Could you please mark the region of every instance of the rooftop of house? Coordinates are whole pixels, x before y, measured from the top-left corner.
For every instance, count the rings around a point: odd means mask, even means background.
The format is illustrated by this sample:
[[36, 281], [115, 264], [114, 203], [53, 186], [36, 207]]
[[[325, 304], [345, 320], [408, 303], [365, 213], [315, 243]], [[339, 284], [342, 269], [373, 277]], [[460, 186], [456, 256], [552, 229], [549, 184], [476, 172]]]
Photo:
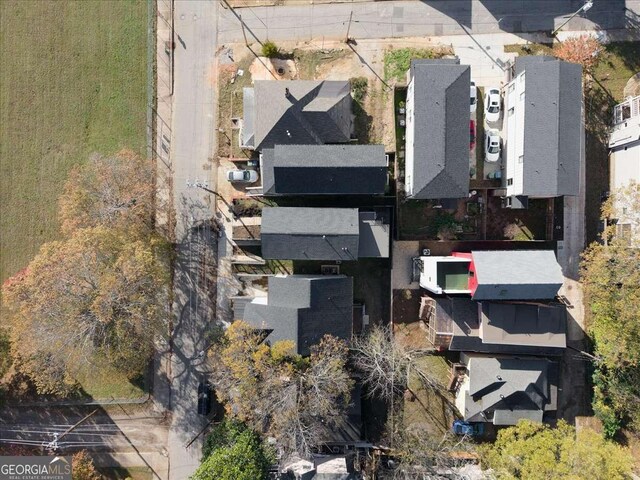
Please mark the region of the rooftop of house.
[[389, 257], [390, 228], [389, 220], [375, 212], [360, 211], [356, 208], [269, 207], [262, 210], [262, 256], [267, 259], [310, 260], [340, 260], [349, 261], [364, 257]]
[[459, 404], [466, 421], [491, 421], [496, 425], [513, 425], [520, 419], [525, 418], [541, 422], [545, 411], [557, 409], [557, 365], [545, 359], [535, 358], [524, 359], [507, 357], [499, 358], [474, 355], [466, 355], [466, 362], [468, 373], [468, 382], [458, 393]]
[[310, 352], [310, 347], [318, 343], [326, 333], [348, 341], [351, 337], [353, 318], [353, 278], [342, 275], [312, 276], [298, 275], [270, 277], [268, 281], [268, 297], [256, 297], [252, 302], [244, 304], [243, 312], [244, 320], [252, 326], [267, 331], [266, 340], [272, 343], [283, 340], [293, 340], [298, 353], [307, 356]]
[[486, 353], [545, 355], [553, 356], [562, 354], [566, 345], [566, 308], [562, 305], [552, 305], [519, 303], [477, 302], [465, 297], [445, 297], [436, 299], [436, 321], [442, 331], [451, 333], [450, 350]]
[[525, 72], [525, 90], [523, 186], [523, 194], [532, 197], [541, 197], [563, 195], [578, 195], [584, 136], [582, 124], [582, 70], [580, 65], [544, 56], [526, 56], [516, 58], [516, 75]]
[[413, 84], [414, 93], [413, 118], [414, 130], [413, 161], [413, 189], [412, 198], [420, 199], [465, 198], [469, 193], [469, 107], [470, 67], [466, 65], [459, 65], [459, 59], [427, 59], [411, 61], [410, 80]]
[[274, 149], [262, 149], [262, 171], [263, 195], [315, 195], [338, 194], [384, 194], [387, 182], [387, 161], [383, 145], [275, 145]]
[[309, 144], [344, 143], [350, 140], [352, 128], [350, 85], [349, 81], [309, 81], [305, 80], [275, 81], [256, 80], [253, 88], [247, 87], [243, 90], [243, 123], [242, 142], [243, 146], [257, 150], [272, 148], [277, 144]]
[[472, 255], [475, 280], [479, 283], [472, 295], [474, 300], [508, 300], [553, 299], [562, 285], [564, 278], [554, 252], [550, 250], [510, 250], [508, 251], [473, 251]]

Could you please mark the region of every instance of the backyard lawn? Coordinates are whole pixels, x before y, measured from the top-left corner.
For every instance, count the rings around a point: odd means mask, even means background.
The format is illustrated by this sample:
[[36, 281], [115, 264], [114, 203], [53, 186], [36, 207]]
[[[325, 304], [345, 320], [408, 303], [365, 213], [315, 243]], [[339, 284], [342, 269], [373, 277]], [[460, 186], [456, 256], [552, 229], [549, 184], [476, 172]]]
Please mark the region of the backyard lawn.
[[428, 355], [420, 358], [417, 362], [421, 370], [427, 373], [437, 380], [441, 387], [437, 388], [426, 387], [416, 374], [410, 374], [408, 388], [412, 396], [405, 398], [403, 412], [403, 421], [406, 428], [410, 427], [424, 430], [430, 434], [438, 436], [450, 431], [451, 426], [457, 415], [455, 408], [455, 398], [445, 388], [449, 378], [450, 368], [444, 356], [440, 355]]
[[0, 72], [0, 257], [0, 282], [26, 266], [41, 244], [58, 236], [56, 202], [70, 167], [85, 161], [92, 152], [111, 153], [125, 147], [144, 153], [146, 141], [147, 55], [147, 1], [89, 1], [3, 0], [0, 4], [0, 49], [2, 61]]

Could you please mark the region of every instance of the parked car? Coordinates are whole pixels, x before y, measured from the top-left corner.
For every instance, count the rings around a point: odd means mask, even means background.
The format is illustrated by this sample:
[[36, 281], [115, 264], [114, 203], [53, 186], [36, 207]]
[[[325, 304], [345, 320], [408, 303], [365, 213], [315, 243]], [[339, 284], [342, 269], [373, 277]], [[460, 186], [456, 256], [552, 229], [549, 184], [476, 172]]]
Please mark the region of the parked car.
[[493, 87], [489, 88], [485, 98], [485, 118], [488, 123], [493, 123], [498, 121], [500, 117], [501, 102], [500, 89]]
[[470, 86], [470, 113], [474, 113], [476, 111], [477, 105], [477, 89], [476, 85], [474, 81], [471, 81]]
[[484, 433], [484, 423], [468, 422], [461, 420], [454, 420], [452, 428], [453, 433], [458, 435], [477, 436], [482, 436]]
[[198, 389], [198, 397], [197, 410], [198, 414], [203, 415], [208, 415], [211, 411], [213, 391], [210, 382], [200, 382]]
[[499, 130], [491, 129], [486, 132], [485, 137], [485, 160], [488, 162], [496, 162], [500, 159], [501, 145], [501, 140]]
[[475, 121], [471, 120], [470, 123], [470, 149], [473, 149], [475, 146], [476, 138], [476, 134]]
[[241, 183], [248, 184], [255, 183], [258, 179], [258, 172], [255, 170], [230, 170], [227, 174], [227, 178], [229, 182], [236, 183]]

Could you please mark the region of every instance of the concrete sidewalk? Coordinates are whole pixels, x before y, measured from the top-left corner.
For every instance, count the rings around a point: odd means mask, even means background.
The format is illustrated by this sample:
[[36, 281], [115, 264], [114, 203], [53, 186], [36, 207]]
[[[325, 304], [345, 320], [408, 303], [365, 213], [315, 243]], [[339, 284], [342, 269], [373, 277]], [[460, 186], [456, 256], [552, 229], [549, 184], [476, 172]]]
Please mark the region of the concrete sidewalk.
[[[349, 36], [356, 39], [417, 37], [505, 32], [517, 34], [536, 32], [550, 32], [561, 25], [582, 4], [569, 0], [539, 0], [534, 2], [523, 0], [450, 0], [432, 2], [410, 1], [393, 1], [326, 4], [317, 5], [312, 2], [301, 5], [286, 3], [280, 6], [258, 7], [247, 9], [221, 9], [218, 38], [220, 43], [242, 42], [245, 34], [250, 43], [268, 40], [279, 41], [287, 40], [308, 41], [316, 39], [340, 39]], [[563, 31], [632, 28], [640, 23], [640, 0], [610, 0], [594, 2], [594, 6], [585, 14], [576, 16], [563, 27]]]

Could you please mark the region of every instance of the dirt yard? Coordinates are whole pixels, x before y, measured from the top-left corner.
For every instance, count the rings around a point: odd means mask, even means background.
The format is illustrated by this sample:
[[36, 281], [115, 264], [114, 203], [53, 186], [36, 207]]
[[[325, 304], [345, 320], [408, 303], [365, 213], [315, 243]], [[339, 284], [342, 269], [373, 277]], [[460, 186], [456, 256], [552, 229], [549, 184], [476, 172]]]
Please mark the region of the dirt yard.
[[280, 51], [279, 58], [271, 59], [260, 56], [260, 45], [251, 45], [251, 50], [243, 44], [224, 45], [233, 61], [222, 63], [219, 67], [219, 125], [223, 132], [218, 133], [219, 157], [248, 156], [248, 152], [241, 151], [237, 145], [237, 132], [230, 118], [242, 116], [242, 88], [251, 85], [255, 79], [268, 80], [308, 79], [345, 80], [360, 78], [366, 79], [366, 85], [361, 94], [361, 98], [355, 99], [354, 114], [361, 117], [361, 128], [357, 132], [360, 143], [383, 143], [387, 151], [395, 151], [395, 140], [393, 106], [393, 89], [398, 80], [384, 80], [384, 58], [390, 52], [409, 47], [435, 48], [439, 46], [421, 38], [409, 38], [395, 41], [361, 40], [355, 46], [336, 41], [295, 43], [286, 41], [278, 44]]

